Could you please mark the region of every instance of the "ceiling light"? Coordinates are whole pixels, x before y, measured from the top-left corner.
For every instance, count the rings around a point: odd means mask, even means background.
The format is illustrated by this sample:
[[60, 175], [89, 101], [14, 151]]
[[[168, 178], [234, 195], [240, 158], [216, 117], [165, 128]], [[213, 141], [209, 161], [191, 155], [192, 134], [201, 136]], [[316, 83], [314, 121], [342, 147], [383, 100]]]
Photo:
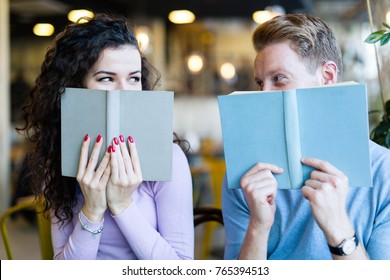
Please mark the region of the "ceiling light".
[[194, 22], [195, 18], [195, 16], [191, 11], [187, 10], [175, 10], [171, 12], [170, 12], [168, 16], [168, 19], [172, 22], [176, 24], [186, 24]]
[[145, 53], [148, 49], [150, 44], [150, 31], [148, 27], [144, 26], [139, 26], [141, 27], [137, 27], [135, 31], [137, 40], [138, 40], [139, 44], [140, 50]]
[[256, 23], [261, 24], [269, 20], [274, 17], [270, 11], [263, 10], [261, 11], [256, 11], [252, 16], [253, 19]]
[[92, 18], [94, 17], [94, 13], [91, 11], [84, 9], [81, 9], [77, 10], [71, 10], [68, 14], [68, 20], [72, 22], [84, 23], [88, 21], [85, 19], [83, 19], [79, 21], [79, 19], [83, 17]]
[[235, 77], [236, 73], [236, 71], [235, 66], [231, 63], [227, 62], [223, 64], [222, 64], [220, 68], [220, 73], [223, 79], [224, 78], [226, 80], [230, 80]]
[[52, 24], [46, 23], [37, 23], [33, 28], [33, 33], [38, 36], [51, 36], [54, 32], [54, 27]]
[[276, 16], [280, 15], [285, 14], [285, 11], [283, 7], [279, 5], [274, 5], [272, 6], [268, 6], [263, 10], [254, 12], [252, 16], [253, 19], [256, 23], [261, 24], [271, 19]]
[[203, 67], [204, 63], [203, 55], [195, 53], [191, 55], [190, 55], [187, 62], [187, 66], [191, 73], [197, 73], [201, 71]]

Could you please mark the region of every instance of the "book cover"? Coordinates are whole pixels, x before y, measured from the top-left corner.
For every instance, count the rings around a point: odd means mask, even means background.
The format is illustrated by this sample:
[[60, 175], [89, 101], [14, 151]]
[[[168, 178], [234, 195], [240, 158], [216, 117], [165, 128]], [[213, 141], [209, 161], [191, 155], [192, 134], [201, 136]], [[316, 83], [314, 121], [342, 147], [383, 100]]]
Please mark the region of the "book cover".
[[292, 189], [301, 188], [313, 169], [299, 162], [302, 157], [312, 157], [328, 161], [348, 176], [350, 186], [363, 187], [372, 186], [370, 163], [368, 116], [366, 88], [364, 84], [350, 83], [284, 91], [256, 92], [236, 92], [218, 98], [227, 175], [228, 188], [240, 188], [240, 178], [258, 162], [274, 163], [285, 170], [282, 174], [275, 174], [280, 189]]
[[131, 135], [135, 140], [140, 161], [144, 181], [171, 181], [172, 169], [173, 116], [173, 92], [163, 91], [138, 91], [116, 90], [111, 91], [76, 88], [66, 88], [61, 100], [61, 146], [62, 176], [76, 177], [77, 173], [81, 146], [84, 136], [88, 133], [91, 139], [90, 154], [98, 134], [102, 135], [104, 141], [100, 156], [100, 160], [114, 138], [122, 135], [126, 138]]

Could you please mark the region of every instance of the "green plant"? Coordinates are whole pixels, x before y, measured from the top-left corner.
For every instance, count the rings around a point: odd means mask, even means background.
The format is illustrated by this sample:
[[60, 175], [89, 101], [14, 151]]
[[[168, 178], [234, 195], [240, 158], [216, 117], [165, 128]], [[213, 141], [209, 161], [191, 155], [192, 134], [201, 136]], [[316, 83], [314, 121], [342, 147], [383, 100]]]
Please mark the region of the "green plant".
[[390, 41], [390, 25], [384, 22], [383, 21], [383, 25], [386, 29], [379, 30], [371, 33], [365, 40], [364, 42], [373, 44], [379, 41], [380, 41], [380, 45], [382, 46], [386, 44]]

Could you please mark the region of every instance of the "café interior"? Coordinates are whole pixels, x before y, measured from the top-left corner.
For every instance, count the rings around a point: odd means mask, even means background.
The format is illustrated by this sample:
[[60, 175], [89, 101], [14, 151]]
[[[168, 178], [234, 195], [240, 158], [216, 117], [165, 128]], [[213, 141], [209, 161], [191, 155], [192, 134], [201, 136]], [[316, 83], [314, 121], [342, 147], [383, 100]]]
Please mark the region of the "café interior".
[[[20, 123], [19, 114], [24, 95], [33, 85], [46, 51], [52, 40], [72, 19], [71, 12], [86, 12], [92, 15], [101, 12], [124, 15], [129, 18], [135, 29], [141, 49], [151, 62], [161, 73], [161, 84], [157, 90], [174, 91], [174, 107], [173, 130], [179, 137], [187, 140], [190, 145], [188, 157], [193, 183], [193, 209], [207, 209], [212, 210], [195, 223], [195, 259], [222, 259], [224, 247], [224, 229], [220, 214], [222, 181], [226, 170], [217, 97], [236, 91], [252, 91], [257, 89], [253, 79], [253, 59], [255, 54], [251, 41], [251, 34], [258, 24], [277, 14], [290, 13], [310, 13], [321, 17], [331, 26], [340, 44], [345, 65], [343, 80], [366, 83], [368, 95], [368, 112], [370, 131], [374, 129], [382, 119], [384, 101], [390, 98], [390, 81], [385, 79], [390, 70], [390, 46], [380, 46], [363, 42], [370, 33], [381, 28], [382, 22], [390, 22], [390, 0], [377, 1], [355, 0], [280, 0], [238, 1], [224, 0], [202, 1], [113, 0], [107, 1], [75, 0], [0, 0], [0, 155], [0, 215], [12, 206], [31, 203], [31, 194], [21, 192], [19, 178], [24, 166], [26, 157], [31, 147], [15, 129]], [[4, 222], [13, 259], [43, 259], [41, 223], [33, 208], [28, 207], [11, 215]], [[0, 240], [0, 259], [10, 259], [5, 243]], [[184, 16], [174, 19], [174, 12], [188, 12]]]

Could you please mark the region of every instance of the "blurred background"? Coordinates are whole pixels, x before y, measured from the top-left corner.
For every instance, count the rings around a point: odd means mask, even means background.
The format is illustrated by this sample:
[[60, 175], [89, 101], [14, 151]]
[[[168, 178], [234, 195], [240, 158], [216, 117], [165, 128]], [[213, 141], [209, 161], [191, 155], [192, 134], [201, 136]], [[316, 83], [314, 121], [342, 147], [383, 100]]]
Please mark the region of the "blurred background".
[[[389, 84], [390, 64], [389, 45], [382, 46], [364, 43], [365, 38], [373, 31], [383, 29], [382, 22], [390, 22], [390, 0], [243, 0], [239, 1], [223, 0], [159, 0], [112, 0], [108, 1], [88, 0], [0, 0], [0, 200], [0, 213], [20, 198], [17, 186], [25, 154], [29, 149], [22, 136], [17, 134], [14, 128], [18, 125], [21, 106], [38, 73], [46, 51], [52, 40], [71, 20], [70, 11], [81, 10], [94, 13], [105, 12], [127, 16], [134, 25], [141, 48], [162, 75], [160, 90], [173, 90], [175, 94], [174, 129], [177, 134], [190, 142], [191, 149], [188, 157], [193, 175], [194, 185], [194, 206], [211, 206], [220, 208], [220, 190], [224, 171], [223, 152], [217, 96], [231, 93], [236, 90], [257, 90], [253, 81], [252, 65], [255, 53], [251, 44], [251, 33], [257, 25], [271, 16], [282, 13], [309, 13], [322, 17], [333, 29], [342, 49], [345, 67], [344, 81], [352, 80], [367, 84], [369, 109], [370, 131], [383, 120], [384, 104], [390, 97]], [[211, 227], [197, 229], [197, 238], [202, 238], [197, 249], [198, 258], [220, 258], [223, 250], [222, 226], [215, 225]], [[172, 11], [188, 11], [187, 15], [174, 19]], [[35, 255], [21, 254], [21, 258], [35, 258]], [[0, 244], [0, 257], [4, 259], [4, 251]]]

